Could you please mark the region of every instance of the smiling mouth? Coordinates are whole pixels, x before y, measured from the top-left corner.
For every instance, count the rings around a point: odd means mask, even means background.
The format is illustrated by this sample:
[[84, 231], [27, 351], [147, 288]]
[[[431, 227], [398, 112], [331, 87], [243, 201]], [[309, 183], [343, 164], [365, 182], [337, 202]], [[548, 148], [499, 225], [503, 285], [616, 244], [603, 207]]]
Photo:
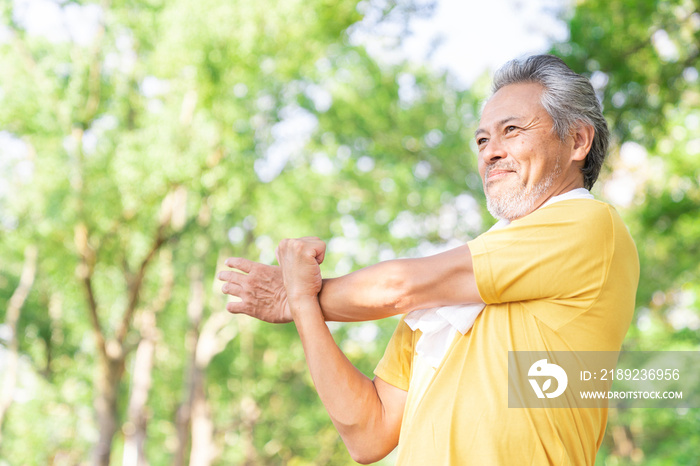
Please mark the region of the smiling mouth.
[[504, 170], [494, 169], [496, 170], [492, 170], [487, 173], [487, 182], [489, 183], [493, 181], [496, 181], [505, 177], [510, 174], [516, 173], [513, 171], [508, 170]]

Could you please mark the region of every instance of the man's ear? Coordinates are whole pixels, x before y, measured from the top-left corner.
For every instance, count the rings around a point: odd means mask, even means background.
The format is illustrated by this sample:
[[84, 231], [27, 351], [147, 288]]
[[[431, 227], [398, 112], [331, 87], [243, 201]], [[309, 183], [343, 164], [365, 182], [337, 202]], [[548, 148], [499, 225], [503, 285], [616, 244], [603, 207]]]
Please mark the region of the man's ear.
[[595, 134], [595, 130], [593, 126], [583, 122], [579, 122], [576, 127], [573, 134], [573, 142], [572, 161], [584, 161], [591, 148]]

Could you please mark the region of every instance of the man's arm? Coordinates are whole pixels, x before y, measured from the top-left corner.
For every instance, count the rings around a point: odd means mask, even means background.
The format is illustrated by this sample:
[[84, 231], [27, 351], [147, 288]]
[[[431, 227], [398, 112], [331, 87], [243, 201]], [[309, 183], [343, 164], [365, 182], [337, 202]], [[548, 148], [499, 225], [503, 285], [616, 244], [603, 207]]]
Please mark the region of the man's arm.
[[473, 272], [471, 255], [467, 244], [438, 254], [422, 258], [393, 260], [379, 263], [338, 278], [324, 280], [323, 287], [319, 296], [321, 307], [327, 320], [342, 321], [362, 321], [379, 319], [420, 309], [441, 306], [483, 302], [479, 294]]
[[[323, 280], [323, 287], [319, 296], [320, 304], [326, 321], [359, 321], [374, 320], [419, 309], [447, 305], [483, 302], [479, 294], [473, 272], [471, 253], [466, 244], [457, 248], [425, 258], [391, 260], [370, 266], [341, 277]], [[291, 322], [291, 317], [279, 267], [264, 265], [240, 258], [229, 258], [225, 264], [242, 272], [230, 271], [219, 272], [219, 278], [225, 282], [221, 289], [224, 293], [239, 297], [242, 301], [227, 303], [229, 312], [246, 314], [268, 322]]]
[[387, 455], [397, 444], [406, 396], [406, 392], [387, 383], [378, 378], [371, 380], [355, 368], [336, 345], [326, 324], [316, 295], [322, 286], [319, 265], [323, 258], [326, 244], [315, 238], [294, 239], [281, 242], [277, 252], [288, 296], [289, 308], [302, 342], [308, 366], [318, 393], [332, 420], [354, 460], [365, 464], [377, 461]]

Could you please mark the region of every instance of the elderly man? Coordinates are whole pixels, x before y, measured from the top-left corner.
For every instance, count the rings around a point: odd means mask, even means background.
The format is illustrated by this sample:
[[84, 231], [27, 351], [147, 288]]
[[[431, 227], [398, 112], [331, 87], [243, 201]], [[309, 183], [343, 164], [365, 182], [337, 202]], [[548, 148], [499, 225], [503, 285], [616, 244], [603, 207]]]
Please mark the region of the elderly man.
[[[639, 268], [635, 245], [615, 209], [589, 195], [605, 157], [609, 135], [600, 105], [588, 80], [570, 70], [559, 58], [544, 55], [508, 63], [495, 74], [492, 97], [486, 103], [475, 134], [481, 175], [490, 213], [500, 219], [494, 228], [460, 247], [431, 257], [383, 262], [336, 279], [322, 280], [319, 267], [326, 247], [317, 237], [281, 241], [277, 251], [279, 269], [232, 257], [226, 264], [247, 273], [222, 272], [223, 291], [243, 299], [226, 306], [232, 313], [244, 313], [269, 322], [295, 321], [317, 391], [354, 460], [364, 463], [377, 461], [398, 446], [398, 465], [593, 464], [608, 421], [606, 409], [508, 408], [508, 351], [618, 351], [632, 318]], [[335, 344], [324, 320], [354, 321], [375, 319], [405, 313], [376, 369], [373, 381], [356, 370]]]

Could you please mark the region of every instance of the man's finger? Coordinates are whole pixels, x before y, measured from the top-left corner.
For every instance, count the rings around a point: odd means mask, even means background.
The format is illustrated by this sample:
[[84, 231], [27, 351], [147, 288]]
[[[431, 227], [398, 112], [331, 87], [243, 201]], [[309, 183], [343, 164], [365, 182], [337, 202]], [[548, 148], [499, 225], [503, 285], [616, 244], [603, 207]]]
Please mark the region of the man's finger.
[[320, 239], [316, 237], [308, 237], [304, 239], [306, 239], [307, 243], [311, 245], [314, 251], [316, 260], [318, 264], [322, 263], [325, 257], [326, 243]]
[[225, 265], [231, 268], [234, 268], [246, 273], [250, 273], [254, 264], [254, 262], [244, 258], [236, 257], [230, 257], [225, 260]]
[[224, 294], [228, 294], [234, 296], [239, 296], [242, 294], [243, 288], [242, 286], [236, 283], [228, 282], [228, 281], [223, 284], [221, 289]]
[[243, 281], [247, 275], [237, 271], [221, 271], [217, 273], [217, 278], [222, 281], [230, 282], [235, 283], [241, 283], [242, 279]]
[[318, 264], [320, 264], [324, 261], [326, 248], [326, 244], [324, 242], [320, 241], [318, 242], [320, 243], [316, 248], [317, 254], [316, 259]]
[[233, 314], [244, 314], [249, 315], [248, 308], [248, 304], [240, 301], [231, 301], [226, 304], [226, 310]]

